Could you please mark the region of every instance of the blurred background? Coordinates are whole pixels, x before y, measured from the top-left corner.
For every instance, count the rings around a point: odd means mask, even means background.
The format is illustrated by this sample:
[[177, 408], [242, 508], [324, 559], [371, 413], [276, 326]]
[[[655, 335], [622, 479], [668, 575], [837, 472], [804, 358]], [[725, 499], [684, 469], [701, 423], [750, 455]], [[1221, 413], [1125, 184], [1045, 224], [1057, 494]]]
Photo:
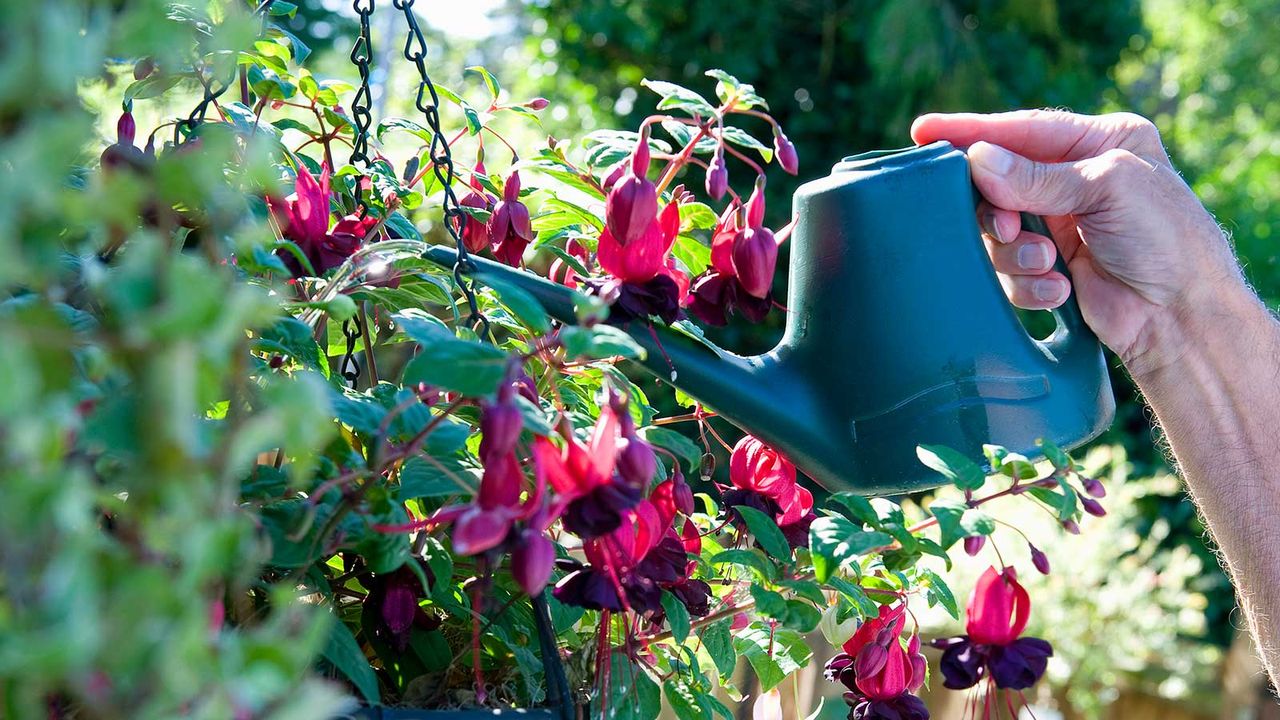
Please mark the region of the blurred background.
[[[1273, 307], [1280, 298], [1280, 219], [1273, 202], [1280, 184], [1280, 3], [1264, 0], [777, 0], [768, 2], [617, 0], [471, 0], [455, 3], [419, 3], [419, 12], [432, 30], [432, 73], [447, 86], [464, 87], [463, 66], [485, 64], [515, 97], [545, 96], [553, 102], [543, 114], [546, 134], [577, 139], [597, 128], [633, 128], [657, 99], [638, 85], [644, 77], [671, 80], [710, 93], [704, 69], [719, 67], [755, 85], [800, 151], [800, 177], [771, 176], [773, 222], [786, 219], [789, 191], [851, 152], [908, 145], [909, 123], [919, 112], [1054, 107], [1089, 113], [1128, 109], [1156, 120], [1177, 166], [1233, 239], [1249, 279]], [[1205, 541], [1204, 529], [1166, 461], [1160, 436], [1122, 370], [1112, 373], [1119, 406], [1115, 427], [1080, 456], [1110, 485], [1112, 515], [1088, 523], [1081, 537], [1064, 536], [1048, 518], [1031, 539], [1050, 554], [1054, 575], [1026, 577], [1033, 600], [1033, 633], [1052, 639], [1058, 653], [1038, 702], [1037, 718], [1280, 718], [1244, 635], [1230, 587]], [[320, 67], [342, 75], [356, 24], [346, 1], [305, 0], [291, 28], [316, 50]], [[377, 42], [375, 116], [411, 113], [412, 85], [392, 34], [392, 12], [374, 19]], [[803, 718], [828, 694], [822, 717], [843, 717], [848, 711], [816, 667], [782, 693]], [[782, 313], [763, 326], [731, 326], [715, 335], [724, 345], [746, 353], [768, 348], [779, 335]], [[960, 717], [963, 706], [939, 696], [931, 701], [937, 718]], [[526, 125], [527, 142], [539, 142], [542, 129]]]

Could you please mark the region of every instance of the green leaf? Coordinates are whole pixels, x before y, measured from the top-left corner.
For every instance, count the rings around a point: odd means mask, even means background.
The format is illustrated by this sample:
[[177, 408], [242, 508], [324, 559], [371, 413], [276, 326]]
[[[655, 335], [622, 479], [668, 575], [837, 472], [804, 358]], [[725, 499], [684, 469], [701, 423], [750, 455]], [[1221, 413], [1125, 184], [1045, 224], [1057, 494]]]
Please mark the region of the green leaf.
[[1025, 456], [1015, 453], [1007, 453], [1003, 458], [998, 470], [1002, 474], [1009, 477], [1021, 480], [1037, 478], [1038, 473], [1034, 465]]
[[422, 382], [473, 397], [488, 395], [494, 392], [506, 374], [510, 356], [501, 350], [491, 345], [454, 338], [421, 345], [421, 351], [405, 367], [403, 381], [404, 385], [415, 385]]
[[429, 129], [410, 119], [395, 117], [383, 119], [376, 127], [375, 136], [381, 142], [384, 134], [391, 130], [402, 130], [410, 133], [429, 144], [432, 140], [433, 134]]
[[696, 276], [702, 274], [710, 265], [711, 250], [709, 246], [691, 235], [678, 235], [672, 251], [673, 256], [684, 264], [685, 268], [691, 275]]
[[715, 665], [720, 675], [724, 679], [732, 678], [737, 662], [737, 656], [733, 648], [731, 625], [731, 619], [725, 619], [703, 627], [699, 631], [699, 637]]
[[728, 142], [757, 151], [766, 163], [771, 162], [773, 155], [772, 148], [764, 144], [753, 136], [740, 128], [726, 125], [722, 130], [722, 137]]
[[662, 96], [656, 108], [660, 110], [673, 109], [683, 109], [694, 115], [707, 116], [715, 115], [715, 107], [699, 94], [687, 88], [669, 82], [644, 79], [640, 84]]
[[964, 537], [965, 533], [961, 528], [961, 519], [968, 507], [964, 502], [943, 498], [932, 500], [928, 507], [929, 512], [936, 518], [940, 531], [940, 538], [939, 543], [943, 549], [949, 548]]
[[965, 511], [960, 520], [960, 526], [966, 535], [990, 535], [996, 530], [996, 522], [992, 517], [982, 510], [975, 508], [970, 508]]
[[711, 558], [709, 562], [713, 565], [726, 564], [732, 564], [746, 567], [757, 573], [762, 579], [770, 580], [776, 576], [776, 571], [774, 567], [757, 548], [748, 549], [731, 549], [722, 551]]
[[708, 716], [702, 711], [698, 698], [688, 684], [681, 682], [678, 675], [665, 680], [663, 687], [664, 694], [668, 706], [679, 720], [708, 720]]
[[399, 472], [399, 489], [398, 496], [401, 502], [414, 498], [433, 497], [445, 497], [468, 494], [475, 491], [476, 480], [470, 470], [452, 458], [430, 458], [414, 457], [405, 462]]
[[714, 228], [718, 219], [714, 211], [706, 204], [695, 202], [690, 203], [683, 203], [679, 205], [680, 224], [681, 232], [687, 232], [691, 230], [708, 230]]
[[786, 613], [784, 623], [787, 627], [803, 633], [808, 633], [816, 629], [821, 619], [821, 612], [811, 604], [797, 599], [787, 599], [786, 604]]
[[785, 620], [787, 613], [787, 606], [786, 599], [779, 593], [754, 583], [749, 589], [755, 604], [755, 610], [761, 614], [777, 620]]
[[668, 428], [649, 426], [640, 431], [643, 438], [655, 446], [663, 448], [669, 451], [687, 464], [689, 472], [693, 473], [700, 465], [702, 456], [702, 449], [690, 439], [684, 435]]
[[491, 95], [492, 99], [496, 102], [501, 91], [501, 87], [495, 76], [486, 68], [482, 66], [477, 65], [465, 67], [464, 72], [478, 73], [482, 78]]
[[924, 465], [940, 473], [961, 490], [973, 491], [981, 488], [985, 482], [985, 474], [981, 467], [960, 453], [947, 447], [932, 445], [920, 445], [917, 449], [917, 456]]
[[436, 84], [437, 93], [441, 96], [457, 105], [463, 112], [466, 122], [469, 134], [473, 136], [479, 134], [484, 126], [478, 111], [456, 93], [443, 85]]
[[570, 357], [575, 358], [603, 359], [618, 356], [630, 359], [643, 359], [646, 355], [645, 351], [630, 335], [618, 328], [604, 324], [596, 324], [588, 328], [577, 326], [566, 326], [560, 330], [559, 337]]
[[1075, 468], [1075, 464], [1068, 454], [1051, 441], [1045, 438], [1037, 439], [1037, 444], [1041, 449], [1045, 456], [1056, 469], [1066, 471], [1073, 471]]
[[933, 571], [928, 569], [921, 569], [918, 574], [920, 579], [926, 587], [926, 599], [930, 608], [940, 603], [954, 619], [959, 619], [958, 606], [953, 593], [945, 581]]
[[791, 548], [774, 518], [754, 508], [744, 505], [739, 505], [734, 508], [743, 519], [751, 533], [764, 551], [770, 556], [780, 561], [791, 559]]
[[865, 497], [846, 492], [832, 494], [828, 500], [839, 505], [843, 512], [853, 519], [873, 527], [878, 527], [881, 519], [870, 501]]
[[761, 107], [768, 111], [768, 106], [764, 99], [759, 96], [751, 84], [743, 83], [733, 76], [722, 70], [714, 69], [705, 72], [704, 74], [717, 80], [716, 93], [722, 104], [728, 103], [731, 97], [735, 98], [732, 109], [750, 109], [754, 107]]
[[323, 650], [323, 657], [352, 682], [361, 693], [367, 703], [373, 706], [381, 705], [377, 678], [368, 660], [364, 654], [351, 631], [346, 624], [335, 618], [332, 623], [326, 644]]
[[661, 603], [665, 613], [668, 625], [677, 644], [683, 644], [688, 637], [691, 629], [691, 623], [689, 611], [681, 601], [670, 591], [663, 591]]
[[539, 334], [544, 334], [550, 330], [550, 320], [543, 306], [532, 294], [513, 283], [498, 277], [486, 274], [477, 274], [477, 279], [495, 290], [506, 307], [530, 329]]
[[746, 658], [755, 671], [760, 681], [762, 691], [767, 691], [775, 687], [790, 674], [807, 665], [813, 655], [804, 636], [793, 630], [782, 628], [772, 629], [757, 621], [737, 634], [734, 639], [734, 646], [738, 653]]
[[[602, 698], [596, 695], [586, 717], [612, 720], [652, 720], [660, 715], [662, 703], [662, 691], [641, 665], [634, 663], [623, 652], [616, 652], [610, 657], [608, 698]], [[607, 714], [601, 712], [602, 706], [607, 708]]]
[[809, 537], [810, 550], [815, 570], [815, 575], [820, 582], [827, 582], [839, 567], [851, 560], [873, 549], [892, 544], [893, 537], [883, 532], [861, 530], [845, 517], [836, 515], [817, 517], [810, 526]]

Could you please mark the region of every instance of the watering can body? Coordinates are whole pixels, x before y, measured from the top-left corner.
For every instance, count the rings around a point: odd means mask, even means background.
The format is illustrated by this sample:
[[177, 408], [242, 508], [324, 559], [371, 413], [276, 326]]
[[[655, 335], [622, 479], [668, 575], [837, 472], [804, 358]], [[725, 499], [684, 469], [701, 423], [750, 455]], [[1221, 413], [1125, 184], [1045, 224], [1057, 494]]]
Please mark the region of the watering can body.
[[[1073, 298], [1055, 313], [1058, 329], [1042, 342], [1029, 336], [1002, 291], [982, 244], [975, 216], [975, 196], [965, 156], [945, 142], [898, 151], [869, 153], [840, 161], [829, 176], [804, 184], [795, 194], [786, 330], [777, 348], [757, 357], [739, 357], [665, 328], [627, 328], [648, 353], [644, 366], [786, 455], [803, 472], [829, 490], [881, 495], [918, 491], [939, 485], [943, 479], [917, 461], [917, 444], [946, 445], [983, 464], [982, 444], [994, 443], [1031, 457], [1038, 456], [1038, 438], [1069, 449], [1096, 436], [1109, 425], [1115, 408], [1100, 344], [1084, 324]], [[533, 293], [556, 318], [573, 323], [573, 291], [522, 272], [477, 259], [477, 274], [497, 274]], [[435, 247], [428, 255], [439, 262], [452, 262], [453, 250]]]

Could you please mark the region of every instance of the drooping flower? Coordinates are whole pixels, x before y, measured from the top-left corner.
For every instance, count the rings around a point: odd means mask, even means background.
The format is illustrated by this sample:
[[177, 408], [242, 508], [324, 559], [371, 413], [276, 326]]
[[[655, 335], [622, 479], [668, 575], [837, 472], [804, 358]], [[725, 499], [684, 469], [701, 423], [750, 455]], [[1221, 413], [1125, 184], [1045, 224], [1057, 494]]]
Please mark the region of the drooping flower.
[[846, 685], [845, 699], [851, 707], [850, 717], [859, 720], [924, 720], [929, 717], [927, 709], [914, 693], [923, 684], [925, 669], [924, 657], [919, 653], [919, 637], [914, 632], [904, 649], [901, 636], [905, 625], [905, 603], [893, 607], [881, 606], [877, 617], [866, 620], [843, 645], [843, 651], [830, 660], [825, 669], [826, 678]]
[[648, 230], [658, 212], [658, 199], [656, 186], [646, 178], [650, 159], [647, 132], [642, 134], [631, 157], [630, 171], [614, 182], [606, 199], [606, 229], [617, 244], [624, 247], [640, 239]]
[[[726, 324], [731, 312], [740, 311], [750, 322], [760, 322], [768, 313], [773, 303], [769, 290], [776, 267], [776, 237], [773, 237], [774, 248], [771, 255], [765, 239], [773, 234], [761, 226], [758, 232], [752, 231], [748, 240], [742, 239], [751, 228], [747, 225], [748, 216], [735, 199], [722, 214], [713, 230], [710, 257], [712, 266], [695, 279], [685, 301], [689, 311], [704, 322], [718, 326]], [[755, 291], [765, 288], [763, 294], [754, 294], [742, 282], [735, 262], [747, 269], [747, 275]], [[735, 253], [741, 254], [741, 260], [735, 261]], [[760, 213], [762, 218], [763, 209], [761, 200]]]
[[601, 410], [589, 441], [585, 445], [570, 433], [566, 433], [564, 448], [560, 449], [544, 437], [535, 440], [534, 451], [558, 497], [558, 502], [565, 506], [563, 520], [566, 528], [585, 541], [611, 532], [622, 523], [623, 513], [638, 503], [643, 489], [623, 480], [616, 472], [620, 422], [612, 407], [607, 405]]
[[725, 503], [730, 506], [746, 505], [774, 516], [781, 530], [793, 547], [800, 547], [808, 542], [808, 528], [815, 517], [811, 492], [798, 484], [795, 466], [779, 453], [752, 436], [745, 436], [734, 446], [730, 460], [730, 481], [735, 489], [724, 493]]
[[[477, 159], [468, 184], [470, 191], [459, 200], [460, 206], [490, 211], [491, 215], [495, 204], [495, 198], [487, 192], [479, 181], [478, 176], [487, 174], [482, 160]], [[490, 248], [491, 238], [488, 224], [466, 213], [461, 219], [461, 233], [467, 252], [478, 253]]]
[[773, 129], [774, 137], [774, 152], [778, 162], [782, 169], [789, 174], [794, 175], [798, 174], [798, 156], [794, 146], [783, 132], [779, 126], [775, 125]]
[[728, 189], [728, 173], [722, 151], [718, 147], [707, 167], [705, 182], [705, 188], [708, 195], [718, 201], [724, 196]]
[[598, 259], [602, 268], [614, 277], [626, 283], [644, 284], [663, 271], [669, 254], [680, 228], [679, 205], [674, 201], [667, 204], [661, 213], [651, 217], [643, 230], [624, 241], [607, 226], [601, 233], [598, 248]]
[[[345, 216], [329, 229], [331, 192], [329, 168], [325, 165], [318, 179], [305, 166], [300, 163], [295, 180], [295, 192], [283, 199], [269, 196], [265, 200], [284, 238], [293, 242], [307, 258], [318, 276], [341, 264], [362, 246], [367, 234], [379, 221], [368, 214]], [[292, 252], [280, 250], [277, 254], [295, 277], [303, 276], [304, 270]]]
[[1027, 592], [1018, 582], [1013, 567], [998, 571], [992, 566], [984, 572], [972, 592], [966, 612], [966, 635], [934, 641], [934, 645], [944, 650], [940, 664], [945, 686], [952, 689], [967, 689], [988, 677], [997, 689], [1021, 691], [1035, 684], [1043, 674], [1053, 651], [1049, 643], [1035, 637], [1019, 637], [1025, 628], [1030, 612], [1030, 601]]
[[517, 268], [521, 263], [525, 249], [532, 240], [533, 236], [528, 208], [519, 199], [521, 184], [518, 171], [513, 170], [506, 180], [503, 189], [503, 198], [494, 207], [488, 225], [489, 240], [493, 243], [495, 255], [499, 261]]

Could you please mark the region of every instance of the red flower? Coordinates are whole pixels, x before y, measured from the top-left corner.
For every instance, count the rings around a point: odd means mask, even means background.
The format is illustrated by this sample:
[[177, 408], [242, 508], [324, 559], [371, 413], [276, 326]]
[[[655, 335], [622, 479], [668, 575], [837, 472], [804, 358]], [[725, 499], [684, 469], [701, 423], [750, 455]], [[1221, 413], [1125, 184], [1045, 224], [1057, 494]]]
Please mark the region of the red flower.
[[630, 172], [615, 181], [610, 189], [606, 202], [606, 229], [619, 245], [625, 247], [640, 239], [647, 231], [658, 211], [657, 187], [646, 178], [650, 157], [647, 134], [643, 134], [632, 155]]
[[[461, 220], [461, 233], [467, 252], [478, 253], [490, 248], [491, 240], [488, 224], [468, 214], [464, 214]], [[458, 201], [461, 206], [492, 211], [495, 199], [486, 192], [478, 179], [479, 175], [486, 174], [482, 160], [477, 160], [469, 182], [470, 191]]]
[[323, 241], [329, 226], [330, 209], [329, 200], [330, 193], [329, 170], [326, 165], [318, 181], [305, 165], [299, 164], [295, 181], [295, 192], [283, 200], [278, 200], [268, 196], [267, 201], [284, 237], [296, 243], [304, 250]]
[[725, 501], [730, 506], [747, 505], [772, 514], [790, 543], [795, 547], [807, 543], [808, 526], [814, 518], [812, 493], [798, 484], [795, 466], [779, 453], [752, 436], [745, 436], [734, 447], [730, 460], [730, 481], [737, 490], [725, 493]]
[[982, 644], [1004, 645], [1016, 639], [1025, 628], [1030, 613], [1030, 603], [1028, 593], [1017, 581], [1013, 568], [1007, 568], [1002, 572], [997, 572], [992, 566], [983, 573], [972, 592], [966, 614], [966, 630], [971, 641]]
[[647, 282], [666, 269], [669, 254], [680, 228], [679, 205], [673, 201], [666, 206], [657, 218], [651, 217], [647, 226], [641, 232], [624, 239], [611, 230], [612, 225], [607, 225], [601, 234], [598, 247], [598, 260], [603, 269], [624, 282], [640, 284]]
[[526, 248], [533, 238], [528, 208], [518, 199], [521, 186], [518, 171], [512, 171], [503, 186], [503, 199], [495, 205], [488, 226], [489, 239], [494, 245], [495, 256], [502, 262], [514, 267], [519, 266]]

